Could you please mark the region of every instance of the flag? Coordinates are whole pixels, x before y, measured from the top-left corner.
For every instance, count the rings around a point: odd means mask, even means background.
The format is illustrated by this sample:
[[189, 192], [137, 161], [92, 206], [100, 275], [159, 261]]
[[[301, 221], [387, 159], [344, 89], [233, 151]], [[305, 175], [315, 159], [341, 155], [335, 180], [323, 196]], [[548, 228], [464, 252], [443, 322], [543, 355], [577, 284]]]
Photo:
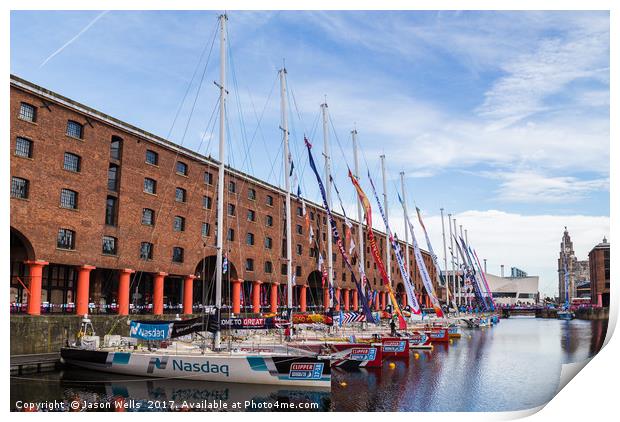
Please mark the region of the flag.
[[314, 236], [314, 234], [312, 226], [310, 226], [309, 231], [309, 244], [312, 244]]
[[226, 273], [228, 269], [228, 264], [227, 253], [225, 253], [224, 256], [222, 266], [222, 274], [226, 274]]
[[301, 198], [301, 189], [299, 184], [298, 183], [297, 192], [297, 197], [300, 198]]
[[349, 254], [352, 254], [354, 250], [356, 245], [355, 244], [353, 238], [350, 239]]
[[318, 266], [318, 271], [320, 271], [322, 270], [323, 262], [324, 262], [323, 259], [322, 254], [319, 253]]
[[293, 174], [294, 168], [294, 163], [290, 154], [289, 153], [290, 170], [289, 176], [290, 178]]

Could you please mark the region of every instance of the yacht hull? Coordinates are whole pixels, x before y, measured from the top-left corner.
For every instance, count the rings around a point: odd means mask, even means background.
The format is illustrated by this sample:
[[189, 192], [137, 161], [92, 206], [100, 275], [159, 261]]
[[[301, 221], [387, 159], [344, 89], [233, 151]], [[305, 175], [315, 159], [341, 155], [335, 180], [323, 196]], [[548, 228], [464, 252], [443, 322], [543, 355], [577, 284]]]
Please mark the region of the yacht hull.
[[174, 378], [190, 380], [256, 384], [331, 388], [331, 370], [329, 360], [322, 360], [315, 357], [299, 356], [278, 356], [210, 354], [201, 355], [134, 352], [119, 352], [62, 348], [61, 359], [63, 363], [87, 369], [119, 374], [160, 378]]

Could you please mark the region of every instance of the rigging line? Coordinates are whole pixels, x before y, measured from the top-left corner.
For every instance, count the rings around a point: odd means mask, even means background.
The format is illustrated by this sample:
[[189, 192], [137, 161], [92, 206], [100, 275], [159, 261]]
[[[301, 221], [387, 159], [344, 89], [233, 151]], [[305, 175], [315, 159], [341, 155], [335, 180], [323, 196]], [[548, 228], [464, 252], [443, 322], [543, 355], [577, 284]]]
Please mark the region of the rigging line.
[[[215, 27], [210, 49], [204, 67], [197, 93], [192, 108], [190, 116], [187, 122], [184, 134], [179, 145], [182, 146], [184, 141], [185, 135], [191, 119], [196, 103], [197, 98], [201, 88], [208, 65], [209, 64], [217, 32], [218, 24]], [[181, 103], [177, 111], [170, 129], [168, 133], [167, 139], [170, 139], [171, 134], [183, 106], [188, 95], [203, 58], [208, 44], [206, 44], [197, 64], [192, 77], [184, 95]], [[133, 277], [133, 279], [130, 283], [130, 292], [134, 284], [139, 285], [141, 281], [143, 273], [144, 272], [140, 271], [138, 277]], [[174, 163], [169, 175], [171, 175], [176, 166], [176, 161], [179, 155], [179, 150], [175, 154]], [[151, 233], [150, 242], [152, 244], [158, 226], [156, 225]], [[160, 215], [165, 203], [162, 201], [157, 215]], [[167, 192], [167, 185], [165, 185], [164, 194]]]

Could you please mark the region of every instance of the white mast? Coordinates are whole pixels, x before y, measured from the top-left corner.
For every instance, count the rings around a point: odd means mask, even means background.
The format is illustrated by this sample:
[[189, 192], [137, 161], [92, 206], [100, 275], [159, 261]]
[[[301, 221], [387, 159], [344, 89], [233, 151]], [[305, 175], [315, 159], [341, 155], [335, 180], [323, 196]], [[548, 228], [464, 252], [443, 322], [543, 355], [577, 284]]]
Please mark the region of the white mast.
[[[363, 218], [361, 204], [358, 197], [357, 204], [358, 228], [358, 251], [359, 259], [360, 279], [360, 283], [363, 283], [362, 276], [365, 264], [364, 257], [364, 245], [363, 222]], [[358, 146], [357, 143], [357, 130], [355, 129], [351, 131], [353, 148], [355, 177], [359, 180]]]
[[[226, 128], [225, 124], [226, 96], [226, 25], [227, 17], [225, 13], [219, 16], [220, 26], [220, 119], [219, 142], [218, 192], [217, 200], [216, 259], [216, 295], [215, 300], [216, 314], [216, 318], [220, 318], [222, 287], [223, 245], [223, 231], [225, 226], [224, 205], [224, 195], [225, 149], [225, 144]], [[219, 328], [214, 335], [214, 347], [217, 351], [220, 347], [221, 335]], [[220, 321], [217, 321], [218, 327]]]
[[401, 171], [400, 173], [401, 181], [401, 186], [403, 205], [404, 220], [405, 242], [406, 267], [408, 272], [410, 271], [409, 242], [409, 238], [407, 218], [408, 216], [406, 196], [405, 189], [404, 177], [405, 173]]
[[[290, 167], [289, 136], [288, 127], [287, 103], [286, 82], [286, 70], [284, 67], [279, 71], [281, 94], [281, 121], [284, 138], [284, 162], [285, 184], [286, 193], [285, 210], [286, 242], [287, 290], [287, 310], [292, 310], [292, 294], [293, 289], [292, 280], [292, 255], [291, 244], [292, 240], [291, 229], [291, 218], [290, 211], [291, 209]], [[290, 317], [292, 321], [292, 311]]]
[[[387, 193], [386, 180], [385, 159], [385, 155], [380, 155], [381, 162], [383, 185], [384, 208], [385, 214], [385, 219], [388, 220], [388, 204]], [[391, 268], [391, 248], [388, 231], [388, 229], [386, 226], [386, 256], [387, 272], [388, 282], [390, 283], [390, 287], [392, 287]], [[391, 303], [391, 296], [388, 294], [389, 302], [394, 308], [397, 305]]]
[[[448, 271], [447, 258], [446, 240], [445, 235], [444, 214], [444, 210], [442, 207], [440, 210], [441, 215], [442, 229], [443, 248], [444, 252], [444, 265], [445, 275], [447, 276]], [[449, 284], [446, 277], [444, 277], [445, 282], [446, 294], [446, 301], [447, 309], [449, 309], [450, 293]]]
[[[452, 226], [452, 214], [448, 214], [448, 222], [450, 238], [451, 261], [452, 273], [452, 279], [453, 287], [452, 291], [455, 298], [455, 303], [459, 304], [458, 303], [458, 298], [456, 295], [457, 290], [455, 265], [454, 257], [456, 253], [454, 246]], [[458, 313], [458, 308], [457, 311]]]
[[453, 219], [454, 231], [453, 235], [454, 233], [455, 240], [454, 238], [456, 248], [453, 251], [456, 257], [456, 274], [455, 272], [456, 277], [455, 279], [457, 283], [458, 295], [458, 304], [461, 305], [463, 304], [462, 292], [461, 283], [459, 279], [458, 278], [458, 274], [460, 270], [459, 261], [458, 246], [459, 248], [458, 242], [456, 239], [457, 234], [458, 236], [457, 228], [456, 219]]
[[[471, 294], [466, 288], [466, 302], [468, 306], [471, 305], [471, 301], [470, 294]], [[459, 224], [460, 232], [460, 236], [459, 240], [464, 239], [463, 232], [463, 226]], [[465, 268], [467, 267], [467, 263], [465, 260], [465, 256], [466, 252], [463, 246], [463, 255], [464, 253], [463, 260], [463, 267]], [[465, 276], [463, 273], [463, 281], [465, 284]]]
[[[329, 149], [329, 144], [328, 117], [327, 113], [328, 109], [327, 102], [321, 104], [323, 123], [324, 152], [325, 166], [325, 175], [327, 203], [331, 210], [332, 203], [331, 200], [331, 171]], [[328, 288], [333, 287], [333, 273], [332, 250], [332, 240], [333, 234], [331, 220], [327, 217], [327, 258]], [[333, 305], [333, 298], [330, 294], [329, 305], [330, 309]]]

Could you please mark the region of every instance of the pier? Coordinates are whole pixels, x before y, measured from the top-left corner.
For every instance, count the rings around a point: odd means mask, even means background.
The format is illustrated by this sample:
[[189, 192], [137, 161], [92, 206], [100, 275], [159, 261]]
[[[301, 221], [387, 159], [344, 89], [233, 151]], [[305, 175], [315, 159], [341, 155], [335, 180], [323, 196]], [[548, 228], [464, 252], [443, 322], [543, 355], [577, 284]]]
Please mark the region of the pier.
[[14, 355], [10, 356], [10, 367], [11, 375], [20, 375], [26, 373], [36, 373], [48, 370], [50, 371], [55, 369], [60, 362], [60, 355], [58, 351], [53, 353], [30, 354], [22, 355]]

